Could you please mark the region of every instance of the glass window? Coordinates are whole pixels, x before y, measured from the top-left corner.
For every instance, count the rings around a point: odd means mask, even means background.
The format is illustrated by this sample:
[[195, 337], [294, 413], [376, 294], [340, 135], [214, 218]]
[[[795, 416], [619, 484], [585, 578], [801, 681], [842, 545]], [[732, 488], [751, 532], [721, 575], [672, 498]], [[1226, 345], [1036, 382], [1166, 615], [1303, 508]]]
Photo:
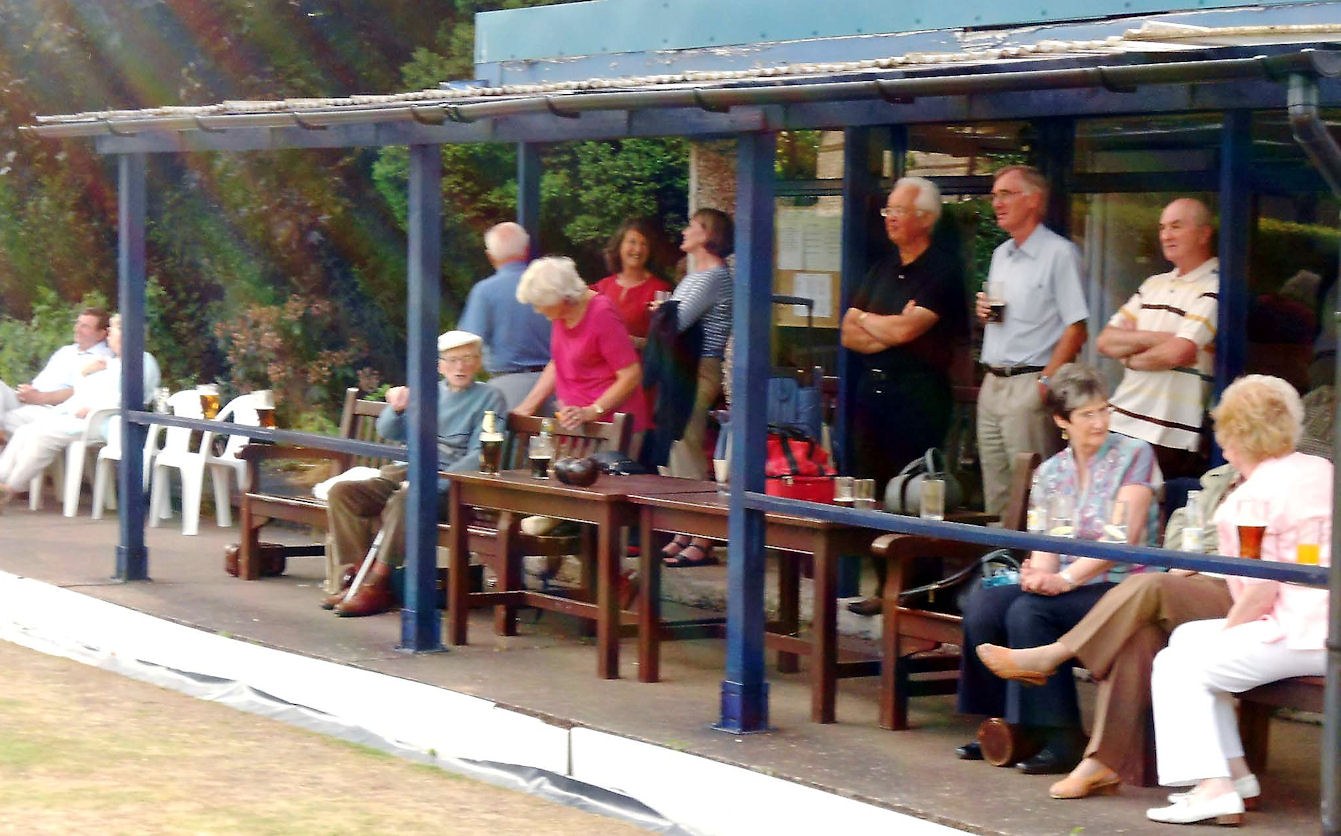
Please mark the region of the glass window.
[[1192, 114], [1188, 115], [1147, 115], [1106, 119], [1089, 119], [1076, 122], [1075, 171], [1082, 173], [1123, 173], [1212, 170], [1217, 168], [1221, 137], [1221, 120], [1218, 114]]
[[984, 122], [970, 124], [914, 125], [908, 127], [908, 172], [930, 177], [947, 176], [987, 175], [1008, 164], [1023, 162], [1023, 155], [1032, 135], [1032, 128], [1026, 122]]

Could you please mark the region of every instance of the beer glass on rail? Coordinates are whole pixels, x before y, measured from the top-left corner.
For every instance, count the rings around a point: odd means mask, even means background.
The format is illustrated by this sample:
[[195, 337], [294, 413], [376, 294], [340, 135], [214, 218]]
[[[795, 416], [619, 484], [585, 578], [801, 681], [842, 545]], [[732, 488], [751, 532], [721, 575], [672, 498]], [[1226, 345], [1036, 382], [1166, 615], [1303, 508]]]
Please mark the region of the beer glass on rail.
[[1239, 543], [1239, 557], [1260, 559], [1262, 543], [1267, 529], [1266, 512], [1266, 504], [1263, 500], [1253, 499], [1241, 499], [1236, 506], [1236, 524]]

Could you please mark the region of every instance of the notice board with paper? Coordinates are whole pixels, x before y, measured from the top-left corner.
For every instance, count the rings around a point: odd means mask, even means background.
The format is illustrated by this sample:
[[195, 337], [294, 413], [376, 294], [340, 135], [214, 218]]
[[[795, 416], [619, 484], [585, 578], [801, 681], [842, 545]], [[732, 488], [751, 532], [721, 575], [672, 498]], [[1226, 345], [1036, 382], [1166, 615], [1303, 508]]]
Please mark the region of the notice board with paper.
[[[778, 206], [775, 222], [775, 293], [806, 297], [814, 301], [814, 326], [836, 328], [841, 323], [840, 298], [840, 284], [842, 253], [842, 220], [839, 206], [825, 205], [830, 202], [822, 198], [818, 205], [804, 207]], [[807, 326], [807, 308], [799, 306], [779, 306], [776, 310], [776, 323], [782, 326]]]

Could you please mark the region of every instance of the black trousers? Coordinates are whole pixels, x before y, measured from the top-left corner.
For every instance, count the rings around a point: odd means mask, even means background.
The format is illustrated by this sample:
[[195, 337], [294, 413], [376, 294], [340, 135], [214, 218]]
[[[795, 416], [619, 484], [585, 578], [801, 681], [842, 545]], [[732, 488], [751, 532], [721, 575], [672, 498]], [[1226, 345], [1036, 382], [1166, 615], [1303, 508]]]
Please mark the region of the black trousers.
[[988, 643], [1014, 648], [1028, 648], [1052, 643], [1078, 623], [1104, 593], [1116, 585], [1110, 581], [1083, 585], [1063, 595], [1047, 596], [1024, 592], [1017, 584], [976, 590], [963, 617], [964, 644], [961, 662], [957, 707], [960, 713], [1004, 718], [1011, 724], [1042, 727], [1081, 728], [1081, 718], [1072, 670], [1073, 660], [1064, 664], [1040, 687], [999, 679], [981, 663], [974, 650], [979, 644]]
[[952, 408], [951, 390], [948, 381], [932, 374], [907, 371], [888, 373], [868, 369], [862, 374], [854, 401], [848, 465], [851, 472], [858, 477], [877, 479], [877, 496], [882, 497], [887, 482], [910, 462], [921, 457], [928, 449], [942, 445], [949, 428]]

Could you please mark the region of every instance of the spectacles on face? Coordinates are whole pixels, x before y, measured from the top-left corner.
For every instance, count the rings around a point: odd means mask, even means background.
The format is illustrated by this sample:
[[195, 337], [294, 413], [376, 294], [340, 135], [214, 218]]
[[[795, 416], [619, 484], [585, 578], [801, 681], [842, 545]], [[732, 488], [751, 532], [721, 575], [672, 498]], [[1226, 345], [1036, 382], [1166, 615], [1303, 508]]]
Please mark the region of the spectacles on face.
[[440, 356], [438, 361], [448, 366], [465, 366], [479, 359], [479, 355], [471, 354], [472, 355], [453, 356], [449, 357], [445, 356]]
[[1108, 420], [1112, 412], [1112, 405], [1104, 405], [1104, 406], [1080, 410], [1073, 412], [1071, 418], [1072, 423], [1082, 422], [1089, 423], [1094, 423]]
[[1005, 201], [1013, 199], [1025, 193], [1018, 190], [1000, 189], [991, 191], [991, 199], [994, 201]]
[[882, 218], [888, 218], [892, 217], [899, 218], [921, 215], [923, 211], [915, 208], [897, 207], [885, 207], [878, 212]]

